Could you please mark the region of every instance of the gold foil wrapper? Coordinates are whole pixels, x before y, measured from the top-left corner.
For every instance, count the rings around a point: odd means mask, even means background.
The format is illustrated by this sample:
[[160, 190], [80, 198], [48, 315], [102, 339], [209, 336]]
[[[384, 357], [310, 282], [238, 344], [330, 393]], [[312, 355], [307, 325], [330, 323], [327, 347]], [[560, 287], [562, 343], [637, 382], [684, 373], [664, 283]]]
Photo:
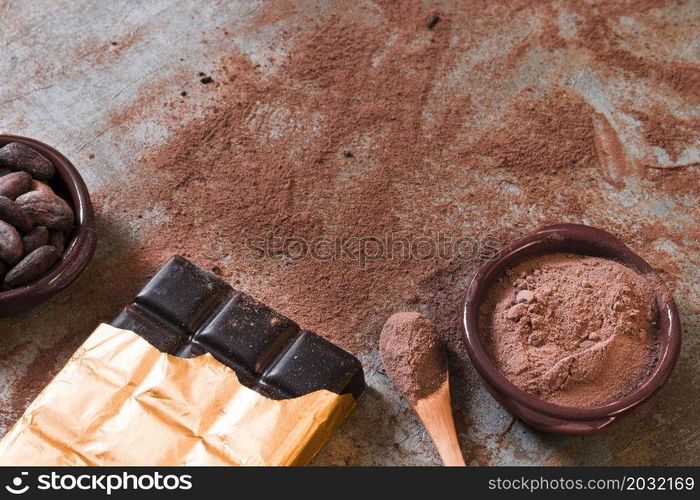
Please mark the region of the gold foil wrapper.
[[233, 371], [208, 354], [189, 359], [177, 358], [160, 351], [133, 332], [102, 324], [96, 329], [51, 382], [36, 398], [20, 419], [0, 442], [0, 465], [303, 465], [309, 462], [357, 403], [351, 394], [340, 395], [324, 390], [285, 400], [270, 399], [241, 384]]

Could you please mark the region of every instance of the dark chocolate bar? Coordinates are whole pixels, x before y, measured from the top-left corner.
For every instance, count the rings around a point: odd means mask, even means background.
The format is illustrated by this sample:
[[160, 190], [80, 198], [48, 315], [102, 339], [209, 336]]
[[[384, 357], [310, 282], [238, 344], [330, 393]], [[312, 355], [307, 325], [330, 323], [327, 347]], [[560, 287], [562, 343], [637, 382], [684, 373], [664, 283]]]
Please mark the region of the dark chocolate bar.
[[180, 256], [175, 256], [166, 263], [136, 297], [133, 303], [125, 307], [111, 323], [115, 327], [134, 331], [160, 350], [182, 358], [191, 358], [209, 352], [218, 360], [235, 371], [241, 383], [270, 398], [281, 399], [296, 397], [322, 389], [339, 394], [351, 393], [357, 400], [366, 387], [361, 364], [355, 357], [314, 333], [300, 329], [296, 323], [248, 295], [235, 289], [213, 274], [202, 269]]

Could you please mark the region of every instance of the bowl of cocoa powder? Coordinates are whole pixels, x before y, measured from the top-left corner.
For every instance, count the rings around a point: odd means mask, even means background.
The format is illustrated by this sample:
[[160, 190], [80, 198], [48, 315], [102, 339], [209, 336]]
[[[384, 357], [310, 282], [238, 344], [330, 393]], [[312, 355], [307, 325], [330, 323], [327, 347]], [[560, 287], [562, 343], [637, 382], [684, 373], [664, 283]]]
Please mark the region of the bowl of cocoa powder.
[[9, 316], [36, 306], [67, 287], [75, 280], [94, 254], [96, 243], [96, 225], [88, 190], [80, 174], [71, 162], [55, 149], [34, 139], [11, 135], [0, 135], [0, 316]]
[[646, 401], [666, 383], [675, 365], [680, 350], [681, 332], [679, 316], [673, 298], [653, 268], [612, 234], [587, 225], [562, 224], [542, 228], [506, 246], [496, 257], [478, 269], [468, 288], [464, 310], [465, 339], [469, 357], [489, 392], [504, 406], [531, 426], [548, 432], [579, 435], [589, 434], [600, 430]]

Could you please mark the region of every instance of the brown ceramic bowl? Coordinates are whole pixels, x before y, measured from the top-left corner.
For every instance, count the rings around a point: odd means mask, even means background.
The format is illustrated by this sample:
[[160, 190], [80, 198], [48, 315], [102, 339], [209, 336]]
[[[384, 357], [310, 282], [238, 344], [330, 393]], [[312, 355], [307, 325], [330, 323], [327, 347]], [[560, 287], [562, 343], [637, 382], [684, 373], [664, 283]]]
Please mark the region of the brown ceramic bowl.
[[468, 288], [464, 310], [464, 320], [466, 344], [470, 359], [491, 394], [504, 406], [531, 426], [552, 433], [583, 435], [598, 431], [645, 402], [666, 383], [675, 365], [679, 352], [681, 340], [681, 327], [675, 303], [668, 293], [658, 292], [656, 297], [660, 314], [658, 337], [659, 344], [658, 361], [652, 373], [638, 388], [612, 404], [591, 408], [577, 408], [561, 406], [546, 402], [517, 388], [499, 371], [482, 346], [478, 323], [478, 310], [488, 291], [505, 270], [525, 260], [543, 254], [564, 252], [613, 259], [643, 274], [653, 273], [653, 268], [610, 233], [589, 226], [572, 224], [562, 224], [542, 228], [521, 238], [502, 249], [496, 258], [486, 263], [477, 271]]
[[38, 151], [53, 163], [56, 173], [49, 183], [55, 192], [70, 203], [75, 213], [75, 225], [66, 242], [66, 250], [57, 263], [47, 274], [24, 286], [5, 291], [0, 291], [0, 317], [12, 315], [37, 306], [65, 288], [75, 280], [94, 254], [96, 242], [96, 228], [93, 210], [86, 185], [78, 172], [71, 162], [60, 153], [44, 143], [25, 137], [9, 135], [0, 135], [0, 147], [12, 142], [21, 142]]

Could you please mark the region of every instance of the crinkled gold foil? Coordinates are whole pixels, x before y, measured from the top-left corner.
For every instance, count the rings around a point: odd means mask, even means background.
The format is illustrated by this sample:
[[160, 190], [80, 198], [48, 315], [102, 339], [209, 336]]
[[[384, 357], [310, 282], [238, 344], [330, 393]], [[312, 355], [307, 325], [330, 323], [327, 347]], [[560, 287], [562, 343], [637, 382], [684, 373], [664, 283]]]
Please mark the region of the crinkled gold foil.
[[161, 352], [135, 333], [103, 324], [96, 329], [48, 386], [44, 389], [0, 443], [0, 465], [302, 465], [308, 463], [356, 404], [351, 394], [340, 395], [324, 390], [287, 400], [269, 399], [240, 384], [234, 372], [208, 354], [190, 359], [177, 358]]

